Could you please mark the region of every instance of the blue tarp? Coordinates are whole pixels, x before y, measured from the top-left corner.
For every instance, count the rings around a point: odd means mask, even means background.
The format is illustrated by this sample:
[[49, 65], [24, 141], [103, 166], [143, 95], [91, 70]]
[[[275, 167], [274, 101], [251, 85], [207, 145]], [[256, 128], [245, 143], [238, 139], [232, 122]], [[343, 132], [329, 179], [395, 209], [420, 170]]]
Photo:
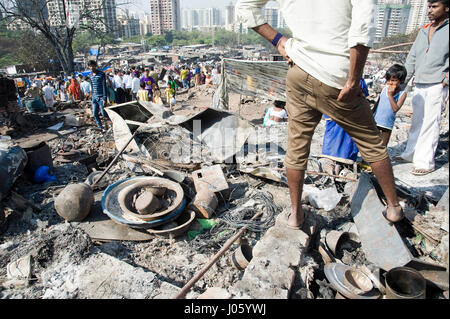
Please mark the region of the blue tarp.
[[356, 161], [358, 152], [358, 149], [352, 138], [335, 122], [325, 115], [324, 114], [324, 118], [326, 118], [326, 127], [324, 135], [322, 151], [322, 155], [326, 155], [342, 159]]
[[[358, 148], [353, 140], [338, 124], [328, 117], [329, 116], [323, 115], [326, 120], [326, 127], [324, 135], [322, 151], [322, 155], [331, 156], [338, 159], [342, 159], [356, 161], [358, 152]], [[369, 95], [368, 89], [364, 79], [361, 79], [360, 85], [365, 96]]]
[[90, 49], [90, 55], [97, 56], [99, 52], [98, 51], [97, 49]]
[[[89, 70], [81, 72], [74, 72], [76, 77], [80, 74], [84, 77], [85, 76], [87, 76], [91, 74], [91, 71]], [[107, 66], [103, 68], [102, 71], [104, 71], [112, 68], [109, 66]]]

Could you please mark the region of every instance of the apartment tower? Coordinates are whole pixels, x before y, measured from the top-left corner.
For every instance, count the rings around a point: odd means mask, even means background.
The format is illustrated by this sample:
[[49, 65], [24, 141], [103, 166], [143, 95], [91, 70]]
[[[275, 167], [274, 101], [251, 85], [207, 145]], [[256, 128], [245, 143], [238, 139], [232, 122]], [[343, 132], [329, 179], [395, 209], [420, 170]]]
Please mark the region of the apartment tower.
[[181, 25], [180, 12], [180, 0], [150, 0], [151, 26], [151, 30], [152, 34], [158, 35], [162, 34], [166, 31], [176, 30], [180, 30]]

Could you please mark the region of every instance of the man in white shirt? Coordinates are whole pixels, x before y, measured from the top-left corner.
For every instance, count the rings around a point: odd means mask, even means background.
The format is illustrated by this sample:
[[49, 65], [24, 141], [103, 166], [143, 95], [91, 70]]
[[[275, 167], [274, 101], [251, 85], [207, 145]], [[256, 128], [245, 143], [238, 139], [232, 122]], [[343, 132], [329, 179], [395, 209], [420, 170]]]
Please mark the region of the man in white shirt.
[[132, 101], [131, 100], [131, 92], [132, 80], [131, 76], [130, 71], [127, 71], [123, 76], [123, 80], [125, 87], [125, 96], [126, 102]]
[[91, 94], [90, 96], [91, 91], [91, 87], [89, 82], [87, 81], [88, 77], [86, 76], [87, 77], [83, 77], [80, 86], [81, 92], [82, 90], [84, 100], [90, 100]]
[[116, 93], [116, 103], [119, 104], [123, 103], [126, 101], [125, 98], [125, 85], [123, 79], [123, 75], [122, 71], [118, 70], [118, 72], [117, 70], [113, 79], [114, 88]]
[[288, 219], [288, 227], [298, 229], [303, 226], [305, 218], [301, 202], [302, 191], [312, 138], [315, 129], [324, 113], [337, 122], [353, 138], [364, 160], [370, 163], [386, 197], [388, 206], [383, 214], [390, 222], [400, 221], [404, 215], [397, 198], [391, 163], [386, 148], [383, 144], [369, 105], [362, 92], [360, 82], [369, 50], [373, 43], [375, 27], [375, 2], [371, 0], [278, 0], [282, 14], [293, 35], [292, 39], [288, 39], [273, 29], [265, 20], [261, 10], [269, 0], [239, 0], [236, 6], [237, 13], [242, 23], [255, 31], [272, 43], [287, 60], [291, 67], [286, 78], [287, 100], [286, 108], [289, 118], [289, 135], [288, 148], [284, 162], [286, 169], [292, 207], [292, 212]]
[[140, 79], [141, 78], [137, 77], [137, 73], [133, 72], [131, 75], [132, 81], [131, 87], [132, 95], [132, 99], [133, 101], [137, 100], [137, 95], [140, 88]]
[[50, 111], [55, 111], [53, 107], [54, 103], [54, 89], [49, 82], [44, 81], [44, 86], [42, 90], [44, 98], [45, 103], [48, 109], [52, 110]]

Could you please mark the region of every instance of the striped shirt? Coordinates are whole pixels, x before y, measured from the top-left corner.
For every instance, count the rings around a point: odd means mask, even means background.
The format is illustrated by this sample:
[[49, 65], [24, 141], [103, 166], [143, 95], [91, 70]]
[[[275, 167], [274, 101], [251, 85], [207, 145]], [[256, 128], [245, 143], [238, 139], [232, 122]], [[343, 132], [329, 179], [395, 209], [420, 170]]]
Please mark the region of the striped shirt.
[[105, 98], [107, 97], [107, 93], [106, 78], [105, 73], [99, 70], [96, 71], [98, 72], [94, 75], [91, 71], [90, 77], [90, 81], [92, 90], [92, 97], [97, 97], [97, 98], [101, 97]]

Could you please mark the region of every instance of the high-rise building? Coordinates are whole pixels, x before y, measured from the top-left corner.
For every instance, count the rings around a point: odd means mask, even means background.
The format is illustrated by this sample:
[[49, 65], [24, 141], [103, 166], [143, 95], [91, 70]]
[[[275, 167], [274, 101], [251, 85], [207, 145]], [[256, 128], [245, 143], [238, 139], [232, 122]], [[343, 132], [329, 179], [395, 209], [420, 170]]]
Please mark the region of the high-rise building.
[[[16, 7], [12, 9], [17, 13], [22, 13], [34, 19], [38, 20], [42, 18], [47, 21], [49, 15], [47, 6], [46, 5], [46, 0], [23, 0], [15, 2]], [[16, 20], [7, 24], [7, 29], [12, 30], [26, 30], [31, 29], [30, 25], [21, 20]]]
[[410, 5], [406, 4], [378, 4], [376, 12], [376, 32], [375, 41], [378, 42], [382, 41], [384, 38], [399, 34], [405, 34], [411, 7]]
[[279, 16], [279, 12], [278, 8], [270, 7], [265, 7], [263, 10], [264, 15], [266, 22], [270, 25], [275, 28], [279, 28], [279, 19], [278, 21]]
[[204, 8], [200, 9], [182, 9], [182, 19], [181, 25], [183, 29], [192, 30], [201, 27], [212, 27], [220, 25], [220, 10], [215, 8]]
[[180, 30], [181, 25], [180, 4], [180, 0], [150, 0], [151, 24], [151, 34], [162, 34], [166, 31], [176, 30]]
[[119, 29], [119, 36], [123, 38], [131, 37], [136, 35], [140, 35], [140, 20], [133, 15], [128, 12], [127, 8], [125, 11], [124, 9], [122, 14], [117, 16], [118, 23]]
[[235, 8], [232, 2], [230, 2], [229, 5], [225, 6], [225, 29], [231, 31], [233, 30], [233, 26], [235, 23]]
[[116, 5], [115, 0], [48, 0], [47, 5], [49, 17], [49, 24], [56, 27], [65, 25], [69, 26], [76, 26], [80, 24], [88, 25], [92, 25], [98, 29], [112, 34], [117, 37], [119, 34], [119, 30], [117, 22], [116, 9]]
[[406, 30], [407, 34], [411, 33], [417, 29], [430, 22], [428, 18], [428, 1], [426, 0], [409, 0], [409, 2], [411, 6], [411, 10], [408, 23]]
[[282, 14], [281, 10], [279, 10], [278, 15], [278, 28], [287, 28], [287, 25], [285, 20]]
[[198, 17], [196, 11], [195, 11], [192, 9], [182, 9], [181, 20], [181, 25], [182, 29], [187, 30], [191, 30], [193, 25], [198, 25]]
[[143, 18], [139, 20], [140, 28], [140, 35], [152, 34], [151, 33], [151, 17], [149, 14], [145, 14]]

